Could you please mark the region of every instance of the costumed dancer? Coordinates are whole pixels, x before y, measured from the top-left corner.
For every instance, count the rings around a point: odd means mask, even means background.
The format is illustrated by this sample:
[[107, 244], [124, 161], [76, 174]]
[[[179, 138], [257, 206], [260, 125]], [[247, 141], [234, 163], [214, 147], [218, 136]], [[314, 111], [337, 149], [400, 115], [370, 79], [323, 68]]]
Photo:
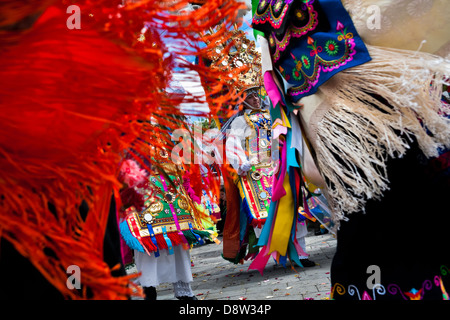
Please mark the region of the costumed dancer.
[[[235, 171], [233, 177], [233, 184], [227, 184], [227, 217], [224, 230], [224, 258], [236, 263], [242, 263], [244, 259], [253, 259], [259, 252], [257, 242], [270, 211], [275, 174], [278, 169], [278, 161], [272, 157], [272, 127], [267, 98], [262, 104], [260, 99], [264, 96], [262, 92], [259, 54], [254, 49], [255, 44], [247, 39], [242, 31], [235, 30], [230, 32], [232, 45], [228, 56], [228, 60], [224, 62], [222, 56], [216, 60], [212, 57], [212, 68], [219, 68], [224, 65], [231, 69], [237, 70], [241, 67], [248, 66], [238, 75], [238, 79], [231, 84], [239, 94], [243, 95], [242, 109], [229, 119], [220, 130], [226, 134], [226, 161], [232, 165]], [[287, 237], [279, 236], [280, 241], [287, 241], [292, 244], [290, 254], [294, 254], [298, 265], [303, 265], [298, 261], [299, 257], [304, 258], [304, 266], [314, 266], [314, 262], [307, 260], [308, 256], [299, 244], [298, 239], [302, 243], [307, 232], [305, 224], [300, 221], [296, 224], [297, 219], [303, 220], [303, 216], [298, 216], [297, 190], [299, 190], [299, 179], [295, 180], [295, 169], [291, 169], [293, 180], [282, 179], [292, 196], [285, 198], [281, 205], [283, 213], [290, 212], [285, 216], [279, 214], [276, 227], [277, 233], [286, 228], [293, 229], [292, 238], [290, 232]], [[287, 253], [273, 255], [277, 260], [284, 264]], [[277, 212], [278, 202], [273, 207], [273, 212]], [[238, 202], [238, 207], [233, 206]], [[297, 228], [301, 229], [297, 234]], [[279, 197], [283, 196], [280, 192]]]
[[309, 256], [306, 251], [305, 238], [307, 232], [306, 219], [315, 220], [311, 214], [299, 215], [299, 209], [305, 202], [304, 192], [306, 191], [297, 158], [297, 150], [294, 146], [296, 142], [292, 140], [294, 132], [298, 132], [298, 123], [290, 121], [286, 114], [279, 109], [269, 108], [270, 100], [266, 101], [273, 122], [268, 128], [271, 133], [271, 139], [279, 144], [271, 144], [277, 148], [272, 150], [277, 160], [277, 168], [273, 176], [271, 201], [268, 208], [267, 219], [256, 246], [262, 248], [248, 269], [257, 269], [262, 275], [265, 267], [271, 255], [279, 263], [285, 266], [289, 258], [292, 266], [310, 267], [315, 266], [314, 262], [308, 259]]
[[264, 84], [274, 107], [286, 112], [291, 119], [298, 118], [302, 128], [294, 140], [305, 141], [305, 157], [301, 160], [302, 171], [307, 179], [320, 188], [327, 200], [337, 232], [337, 250], [331, 267], [332, 299], [448, 299], [450, 255], [446, 254], [448, 238], [444, 232], [421, 228], [419, 237], [417, 221], [434, 219], [443, 225], [449, 225], [450, 219], [441, 203], [428, 199], [444, 199], [449, 190], [450, 182], [449, 168], [450, 126], [448, 105], [441, 102], [443, 84], [447, 85], [450, 72], [450, 61], [444, 58], [449, 52], [448, 20], [450, 16], [450, 7], [442, 1], [366, 1], [313, 0], [309, 1], [254, 1], [253, 28], [259, 32], [262, 52]]
[[[272, 161], [270, 151], [271, 144], [270, 113], [261, 106], [259, 92], [261, 87], [253, 87], [244, 91], [246, 96], [243, 102], [243, 115], [237, 117], [231, 122], [226, 142], [226, 151], [227, 159], [237, 173], [234, 182], [239, 191], [240, 215], [240, 229], [242, 249], [248, 243], [248, 254], [245, 259], [249, 259], [257, 252], [254, 247], [267, 217], [272, 195], [273, 174], [275, 173], [276, 163]], [[236, 260], [242, 260], [242, 255]], [[241, 250], [241, 255], [246, 251]]]
[[[242, 198], [241, 215], [247, 213], [255, 202], [265, 205], [264, 210], [259, 210], [259, 214], [264, 213], [264, 225], [254, 227], [257, 243], [248, 243], [253, 253], [252, 260], [258, 253], [257, 248], [261, 246], [263, 252], [259, 254], [268, 258], [271, 253], [277, 262], [285, 266], [288, 257], [299, 266], [308, 267], [315, 266], [314, 262], [309, 260], [306, 252], [305, 239], [307, 232], [305, 217], [298, 214], [300, 182], [297, 162], [294, 154], [285, 148], [290, 141], [286, 141], [284, 136], [277, 136], [280, 146], [276, 155], [280, 155], [280, 159], [273, 159], [271, 153], [271, 146], [279, 147], [272, 143], [272, 134], [270, 116], [267, 101], [265, 105], [261, 106], [259, 91], [260, 87], [247, 90], [243, 108], [244, 114], [234, 119], [230, 126], [230, 130], [227, 140], [227, 157], [239, 175], [237, 183]], [[263, 174], [256, 172], [255, 168], [264, 168], [268, 169], [267, 180], [262, 182], [266, 189], [257, 189], [261, 182]], [[251, 264], [249, 269], [258, 269], [262, 275], [265, 264], [258, 259]], [[267, 192], [270, 196], [266, 203], [262, 197]], [[286, 242], [289, 251], [280, 249]], [[251, 215], [250, 223], [255, 222], [254, 215]], [[234, 159], [239, 154], [240, 163]], [[258, 211], [253, 208], [256, 216]], [[244, 150], [249, 154], [248, 159]], [[243, 224], [241, 219], [241, 229]]]
[[235, 113], [221, 128], [222, 134], [219, 139], [226, 138], [225, 147], [225, 162], [232, 165], [232, 170], [223, 169], [227, 202], [227, 217], [223, 229], [224, 258], [234, 263], [243, 263], [243, 259], [251, 259], [259, 250], [254, 247], [266, 219], [270, 203], [273, 174], [276, 169], [276, 163], [271, 158], [271, 122], [269, 112], [261, 106], [260, 95], [261, 88], [260, 65], [260, 54], [256, 51], [254, 42], [246, 38], [244, 31], [235, 29], [224, 33], [223, 37], [224, 41], [210, 50], [209, 59], [211, 69], [227, 70], [235, 76], [227, 82], [230, 91], [234, 91], [244, 99], [242, 103], [243, 110], [237, 111], [241, 104], [235, 105]]
[[[154, 149], [155, 153], [153, 160], [155, 161], [152, 174], [147, 177], [148, 173], [132, 170], [131, 174], [135, 176], [141, 176], [137, 183], [129, 184], [127, 189], [123, 190], [121, 194], [126, 195], [123, 200], [124, 205], [128, 207], [128, 212], [124, 221], [120, 225], [121, 234], [128, 246], [134, 250], [134, 260], [138, 271], [142, 273], [136, 281], [143, 287], [147, 300], [156, 300], [156, 286], [162, 283], [173, 283], [175, 298], [182, 300], [197, 300], [189, 284], [193, 281], [191, 269], [190, 252], [191, 246], [195, 244], [203, 244], [205, 239], [211, 239], [217, 241], [215, 230], [209, 230], [204, 228], [201, 221], [209, 218], [203, 210], [199, 199], [183, 178], [183, 169], [170, 160], [168, 152], [164, 149]], [[128, 159], [124, 163], [127, 168], [136, 167], [140, 170], [136, 163], [130, 165], [126, 162], [133, 161]], [[127, 177], [130, 173], [124, 175], [126, 183]]]

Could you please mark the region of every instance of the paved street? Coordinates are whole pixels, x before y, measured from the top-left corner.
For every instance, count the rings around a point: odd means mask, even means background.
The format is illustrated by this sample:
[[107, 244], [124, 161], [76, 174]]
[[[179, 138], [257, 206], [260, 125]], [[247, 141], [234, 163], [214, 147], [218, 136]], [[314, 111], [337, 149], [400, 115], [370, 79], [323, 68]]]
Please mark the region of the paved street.
[[[329, 299], [330, 293], [330, 269], [331, 261], [335, 251], [336, 240], [332, 234], [315, 236], [313, 232], [309, 232], [306, 238], [307, 251], [310, 255], [310, 259], [317, 263], [316, 267], [304, 268], [296, 267], [294, 272], [291, 268], [288, 261], [287, 269], [279, 265], [271, 258], [264, 271], [263, 277], [256, 269], [248, 271], [249, 261], [242, 264], [235, 265], [221, 258], [222, 244], [218, 245], [214, 243], [192, 248], [191, 257], [194, 264], [192, 268], [194, 280], [191, 287], [199, 300], [302, 300], [306, 299], [321, 300]], [[175, 300], [171, 283], [157, 286], [158, 300]]]

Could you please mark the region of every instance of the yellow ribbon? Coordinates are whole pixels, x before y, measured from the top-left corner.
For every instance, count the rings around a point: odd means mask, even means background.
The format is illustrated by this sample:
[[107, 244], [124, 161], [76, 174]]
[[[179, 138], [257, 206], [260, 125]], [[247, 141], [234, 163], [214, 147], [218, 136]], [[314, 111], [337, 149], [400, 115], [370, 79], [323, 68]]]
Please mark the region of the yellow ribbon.
[[290, 186], [289, 179], [288, 175], [286, 174], [283, 182], [283, 186], [287, 194], [279, 200], [278, 207], [274, 224], [271, 240], [269, 251], [271, 253], [277, 251], [281, 256], [285, 256], [287, 249], [292, 227], [294, 216], [294, 201]]

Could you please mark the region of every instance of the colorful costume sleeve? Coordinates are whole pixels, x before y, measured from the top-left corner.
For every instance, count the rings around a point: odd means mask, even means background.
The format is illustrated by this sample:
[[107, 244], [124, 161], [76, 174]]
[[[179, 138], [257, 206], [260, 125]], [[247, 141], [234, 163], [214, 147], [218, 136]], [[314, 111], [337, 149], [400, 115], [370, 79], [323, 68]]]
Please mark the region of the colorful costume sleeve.
[[292, 102], [296, 102], [305, 96], [315, 93], [318, 87], [340, 71], [365, 63], [371, 59], [364, 44], [358, 35], [350, 17], [340, 1], [321, 0], [323, 1], [260, 1], [253, 18], [253, 28], [263, 32], [268, 40], [274, 68], [289, 84], [289, 88], [284, 88], [288, 97]]

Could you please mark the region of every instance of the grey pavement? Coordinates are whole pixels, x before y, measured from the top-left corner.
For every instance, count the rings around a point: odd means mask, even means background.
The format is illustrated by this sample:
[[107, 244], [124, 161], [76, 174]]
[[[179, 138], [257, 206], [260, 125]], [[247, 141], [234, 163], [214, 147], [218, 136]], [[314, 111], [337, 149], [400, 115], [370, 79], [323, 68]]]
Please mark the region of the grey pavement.
[[[271, 258], [266, 266], [262, 276], [257, 270], [248, 270], [250, 261], [235, 265], [221, 257], [222, 245], [213, 243], [196, 247], [191, 250], [191, 258], [194, 265], [192, 269], [193, 277], [192, 289], [199, 300], [312, 300], [329, 300], [331, 287], [330, 276], [330, 266], [336, 247], [336, 239], [331, 233], [316, 236], [310, 231], [306, 237], [306, 248], [311, 260], [317, 263], [315, 267], [303, 268], [296, 266], [294, 271], [288, 262], [286, 267], [279, 265]], [[158, 300], [175, 300], [172, 284], [167, 283], [157, 287]]]

